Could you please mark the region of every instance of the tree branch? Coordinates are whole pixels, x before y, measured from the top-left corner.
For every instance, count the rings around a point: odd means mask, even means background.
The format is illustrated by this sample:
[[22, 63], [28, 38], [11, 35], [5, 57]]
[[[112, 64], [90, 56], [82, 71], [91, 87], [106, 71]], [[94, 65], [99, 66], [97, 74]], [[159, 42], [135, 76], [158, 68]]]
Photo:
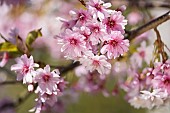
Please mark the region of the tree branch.
[[154, 28], [163, 23], [170, 19], [170, 14], [169, 16], [170, 12], [169, 10], [168, 12], [157, 18], [145, 24], [138, 28], [128, 32], [126, 38], [130, 40], [134, 39], [137, 35], [138, 36], [147, 31]]
[[62, 75], [67, 72], [71, 70], [80, 65], [81, 64], [77, 61], [78, 62], [75, 62], [71, 64], [66, 67], [62, 68], [59, 69], [61, 75]]
[[153, 1], [155, 2], [146, 2], [142, 1], [138, 3], [141, 4], [139, 5], [145, 8], [152, 8], [159, 7], [166, 8], [170, 8], [170, 3], [168, 2], [159, 2], [161, 1], [157, 2]]
[[78, 0], [80, 3], [86, 7], [85, 1], [83, 0]]

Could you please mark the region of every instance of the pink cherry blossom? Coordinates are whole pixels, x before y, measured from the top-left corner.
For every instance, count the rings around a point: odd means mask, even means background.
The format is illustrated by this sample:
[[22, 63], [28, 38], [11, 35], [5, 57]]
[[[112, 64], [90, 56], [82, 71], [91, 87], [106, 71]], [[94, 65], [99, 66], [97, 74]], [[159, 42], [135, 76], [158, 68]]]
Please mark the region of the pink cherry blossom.
[[63, 23], [61, 27], [61, 29], [65, 31], [66, 29], [70, 29], [77, 24], [76, 23], [77, 20], [67, 20], [60, 17], [55, 18]]
[[130, 59], [133, 69], [134, 68], [142, 67], [142, 63], [145, 62], [149, 65], [150, 62], [152, 58], [152, 52], [151, 52], [153, 48], [152, 46], [147, 46], [145, 41], [144, 40], [141, 44], [141, 45], [138, 49], [137, 47], [137, 52], [133, 53]]
[[57, 101], [58, 100], [56, 95], [52, 93], [53, 94], [49, 94], [45, 93], [44, 94], [40, 94], [38, 100], [39, 98], [41, 102], [44, 103], [49, 104], [47, 105], [53, 106]]
[[158, 62], [154, 64], [154, 68], [152, 72], [154, 76], [154, 78], [152, 80], [152, 84], [154, 88], [160, 88], [164, 90], [166, 90], [170, 95], [170, 62], [169, 62], [170, 60], [168, 60], [164, 63], [160, 62]]
[[74, 31], [78, 32], [85, 37], [84, 41], [86, 42], [86, 45], [85, 45], [87, 49], [92, 49], [91, 45], [92, 46], [90, 39], [91, 32], [89, 28], [85, 26], [83, 26], [79, 28], [75, 27], [74, 30]]
[[170, 75], [156, 75], [152, 81], [153, 85], [153, 87], [158, 88], [160, 88], [165, 90], [169, 93], [167, 94], [170, 94]]
[[120, 11], [115, 11], [113, 12], [112, 12], [111, 16], [108, 17], [103, 20], [103, 22], [106, 26], [107, 28], [107, 32], [110, 33], [112, 32], [110, 31], [119, 31], [123, 34], [124, 33], [125, 25], [127, 24], [127, 20], [124, 19], [124, 17]]
[[143, 15], [139, 12], [135, 11], [130, 13], [129, 13], [127, 17], [128, 21], [128, 22], [130, 25], [134, 25], [140, 22], [143, 18]]
[[93, 53], [89, 53], [88, 56], [86, 56], [82, 58], [80, 58], [80, 62], [81, 62], [84, 67], [85, 65], [85, 68], [91, 72], [95, 70], [96, 70], [101, 74], [106, 74], [110, 71], [111, 67], [111, 65], [108, 61], [107, 63], [107, 58], [103, 55], [98, 56], [100, 55], [94, 55]]
[[114, 58], [118, 57], [128, 51], [129, 44], [129, 40], [126, 39], [124, 40], [123, 41], [124, 37], [119, 31], [115, 32], [111, 32], [113, 33], [109, 35], [107, 35], [103, 38], [106, 40], [106, 44], [101, 48], [101, 53], [104, 54], [107, 52], [107, 57], [110, 59], [114, 57]]
[[43, 104], [40, 99], [35, 99], [37, 102], [35, 106], [34, 108], [33, 106], [33, 108], [28, 111], [30, 112], [41, 113], [41, 112], [43, 108]]
[[91, 21], [93, 22], [87, 23], [87, 27], [90, 29], [91, 33], [89, 40], [92, 42], [92, 45], [96, 45], [96, 44], [100, 43], [100, 39], [102, 42], [103, 40], [104, 35], [106, 35], [106, 33], [104, 25], [98, 22], [93, 21], [95, 22]]
[[33, 56], [29, 56], [31, 57], [29, 59], [25, 53], [24, 55], [23, 55], [19, 58], [16, 59], [17, 64], [15, 64], [11, 66], [11, 70], [16, 72], [17, 74], [17, 80], [19, 81], [23, 80], [24, 85], [26, 83], [32, 83], [33, 81], [33, 77], [35, 74], [34, 67], [39, 67], [39, 65], [35, 63], [34, 64]]
[[141, 94], [137, 96], [136, 96], [129, 100], [130, 104], [136, 108], [145, 108], [152, 109], [154, 107], [158, 107], [164, 104], [164, 102], [167, 98], [168, 97], [168, 93], [165, 91], [160, 90], [162, 89], [153, 89], [153, 91], [151, 92], [147, 90], [145, 90], [141, 91]]
[[107, 8], [111, 7], [111, 3], [105, 3], [101, 0], [89, 0], [89, 2], [85, 3], [89, 6], [87, 6], [90, 11], [92, 14], [96, 14], [99, 19], [103, 19], [104, 17], [107, 13]]
[[50, 71], [50, 67], [49, 65], [45, 65], [47, 66], [43, 68], [45, 69], [40, 68], [36, 70], [38, 71], [36, 71], [37, 73], [35, 77], [35, 81], [39, 84], [38, 85], [36, 92], [40, 92], [42, 94], [46, 93], [50, 95], [55, 92], [56, 94], [58, 90], [57, 83], [58, 83], [60, 79], [58, 78], [60, 77], [59, 74], [60, 74], [58, 70], [57, 69], [52, 71], [51, 73]]
[[90, 13], [86, 10], [85, 10], [79, 9], [81, 10], [70, 11], [71, 17], [72, 15], [73, 20], [76, 20], [77, 21], [76, 25], [78, 26], [82, 26], [83, 25], [90, 20], [91, 20], [92, 17], [91, 17]]
[[61, 52], [65, 52], [67, 58], [74, 58], [82, 56], [83, 51], [87, 50], [86, 49], [85, 44], [86, 44], [84, 40], [85, 38], [84, 36], [77, 32], [74, 32], [68, 29], [67, 29], [65, 33], [64, 34], [60, 36], [59, 42], [63, 45], [61, 49]]
[[81, 65], [75, 68], [75, 73], [77, 77], [79, 77], [83, 76], [88, 75], [88, 71], [86, 70], [84, 66]]
[[169, 59], [164, 63], [163, 64], [161, 67], [162, 71], [163, 69], [164, 74], [166, 74], [170, 75], [170, 59]]
[[65, 79], [61, 79], [57, 82], [57, 86], [59, 91], [58, 90], [59, 94], [57, 95], [61, 94], [62, 94], [62, 93], [66, 87], [67, 86], [65, 85], [69, 83], [63, 80]]
[[76, 90], [79, 90], [91, 93], [102, 92], [105, 97], [108, 97], [109, 95], [109, 93], [106, 87], [105, 88], [106, 80], [106, 76], [104, 75], [98, 76], [98, 73], [94, 72], [90, 73], [90, 72], [85, 75], [81, 76], [80, 77], [80, 78], [77, 83], [75, 87]]

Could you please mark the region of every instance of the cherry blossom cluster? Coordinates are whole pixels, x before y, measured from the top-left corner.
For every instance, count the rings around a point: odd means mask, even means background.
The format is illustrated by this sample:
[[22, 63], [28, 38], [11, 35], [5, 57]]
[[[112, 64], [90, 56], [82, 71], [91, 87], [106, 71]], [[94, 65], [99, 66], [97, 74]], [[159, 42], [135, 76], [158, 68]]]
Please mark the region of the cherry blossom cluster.
[[75, 83], [74, 89], [78, 91], [83, 91], [89, 93], [96, 93], [100, 92], [106, 97], [110, 96], [110, 94], [108, 93], [110, 93], [106, 86], [107, 81], [106, 77], [107, 78], [105, 75], [101, 75], [99, 76], [97, 72], [95, 72], [91, 73], [86, 70], [84, 66], [80, 66], [76, 68], [75, 71], [76, 75], [80, 78], [79, 79], [76, 84]]
[[[17, 74], [17, 80], [19, 81], [23, 81], [23, 84], [27, 84], [28, 86], [28, 91], [35, 91], [36, 94], [38, 94], [38, 98], [36, 100], [37, 102], [37, 106], [33, 109], [31, 110], [34, 110], [38, 113], [44, 108], [46, 104], [53, 106], [57, 101], [57, 97], [61, 95], [65, 87], [65, 82], [59, 75], [60, 73], [58, 69], [56, 69], [51, 72], [50, 70], [50, 66], [48, 65], [45, 66], [44, 69], [38, 67], [40, 66], [36, 63], [34, 63], [33, 56], [31, 56], [28, 58], [26, 54], [25, 54], [15, 60], [18, 63], [11, 66], [11, 70], [16, 72]], [[37, 69], [35, 71], [35, 68], [39, 68]]]
[[58, 43], [62, 45], [61, 51], [65, 54], [66, 59], [71, 59], [76, 61], [80, 61], [80, 62], [88, 71], [92, 72], [96, 70], [100, 74], [108, 74], [111, 68], [111, 64], [108, 61], [109, 59], [116, 58], [128, 51], [129, 44], [129, 40], [125, 39], [124, 38], [123, 34], [125, 33], [124, 29], [127, 22], [122, 14], [122, 12], [117, 10], [113, 10], [109, 9], [111, 7], [111, 3], [104, 3], [103, 1], [99, 0], [89, 0], [86, 4], [86, 9], [72, 10], [69, 13], [71, 17], [70, 21], [59, 17], [56, 19], [58, 19], [63, 23], [61, 27], [61, 31], [62, 30], [60, 34], [56, 36]]
[[123, 89], [127, 92], [127, 96], [128, 102], [136, 108], [146, 108], [151, 109], [155, 107], [159, 107], [164, 104], [169, 100], [170, 94], [170, 59], [169, 59], [165, 62], [156, 62], [152, 68], [148, 67], [144, 68], [142, 72], [143, 73], [137, 73], [136, 71], [130, 70], [131, 76], [129, 76], [127, 80], [122, 86]]

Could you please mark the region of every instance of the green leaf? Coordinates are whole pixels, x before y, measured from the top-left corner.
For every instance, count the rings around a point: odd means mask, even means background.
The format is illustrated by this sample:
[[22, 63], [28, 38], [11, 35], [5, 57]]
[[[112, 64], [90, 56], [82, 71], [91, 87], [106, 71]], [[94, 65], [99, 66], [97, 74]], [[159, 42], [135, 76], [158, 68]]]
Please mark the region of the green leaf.
[[0, 46], [0, 52], [17, 52], [18, 51], [17, 46], [9, 42], [3, 42], [5, 43], [1, 43]]
[[37, 38], [42, 36], [41, 29], [41, 28], [37, 30], [34, 30], [28, 33], [26, 40], [26, 45], [30, 48], [32, 44]]

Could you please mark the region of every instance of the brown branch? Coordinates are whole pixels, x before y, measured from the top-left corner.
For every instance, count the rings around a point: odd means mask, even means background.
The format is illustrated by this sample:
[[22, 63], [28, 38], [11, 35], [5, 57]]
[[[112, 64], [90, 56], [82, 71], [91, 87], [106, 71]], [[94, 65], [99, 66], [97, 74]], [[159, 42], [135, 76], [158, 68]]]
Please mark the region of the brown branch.
[[81, 64], [77, 61], [78, 62], [75, 62], [71, 64], [66, 67], [62, 68], [59, 69], [61, 76], [65, 73], [71, 70], [80, 65]]
[[80, 3], [86, 7], [85, 1], [83, 0], [78, 0]]
[[145, 32], [151, 29], [155, 28], [159, 25], [165, 22], [170, 19], [170, 14], [169, 16], [170, 12], [169, 10], [168, 12], [157, 18], [153, 20], [152, 20], [149, 22], [145, 24], [140, 27], [129, 32], [127, 34], [126, 38], [128, 38], [130, 40], [134, 39], [135, 37], [140, 35]]
[[170, 50], [166, 44], [164, 44], [164, 45], [169, 52], [170, 52]]
[[161, 39], [161, 36], [157, 28], [158, 27], [154, 28], [154, 32], [155, 31], [157, 36], [157, 40], [155, 42], [156, 47], [157, 45], [158, 53], [161, 54], [163, 62], [167, 62], [165, 61], [169, 58], [168, 57], [165, 51], [164, 50], [164, 44]]
[[157, 1], [152, 2], [148, 1], [150, 2], [143, 1], [139, 1], [139, 3], [138, 3], [140, 7], [149, 8], [161, 7], [164, 8], [170, 8], [170, 3], [169, 2], [165, 2]]
[[[55, 69], [59, 69], [59, 71], [61, 75], [71, 70], [80, 65], [81, 64], [77, 61], [75, 62], [74, 62], [70, 64], [69, 65], [64, 67], [65, 66], [60, 66], [50, 65], [51, 68]], [[45, 67], [46, 63], [39, 61], [35, 63], [37, 63], [41, 66], [39, 67]]]

